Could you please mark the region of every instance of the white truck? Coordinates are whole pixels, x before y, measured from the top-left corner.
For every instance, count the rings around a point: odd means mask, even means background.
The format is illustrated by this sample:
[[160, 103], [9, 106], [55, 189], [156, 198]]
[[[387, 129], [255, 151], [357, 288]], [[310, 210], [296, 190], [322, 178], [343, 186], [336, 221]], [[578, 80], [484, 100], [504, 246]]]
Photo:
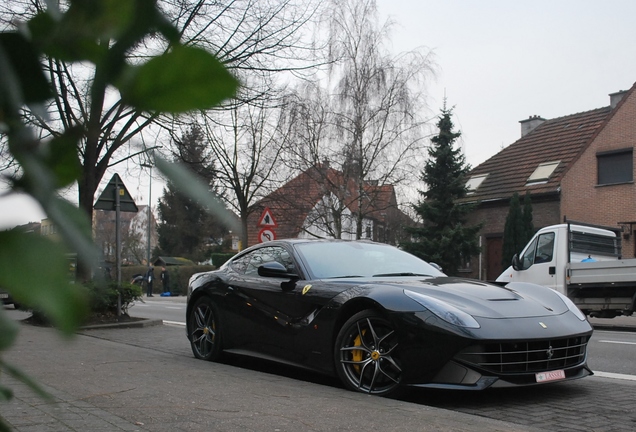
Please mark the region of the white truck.
[[529, 282], [550, 287], [569, 297], [586, 315], [604, 318], [613, 318], [620, 315], [630, 316], [634, 311], [636, 302], [636, 259], [622, 259], [620, 230], [575, 222], [567, 222], [562, 224], [550, 226], [540, 229], [525, 247], [521, 254], [513, 256], [512, 265], [497, 278], [497, 283], [520, 282]]

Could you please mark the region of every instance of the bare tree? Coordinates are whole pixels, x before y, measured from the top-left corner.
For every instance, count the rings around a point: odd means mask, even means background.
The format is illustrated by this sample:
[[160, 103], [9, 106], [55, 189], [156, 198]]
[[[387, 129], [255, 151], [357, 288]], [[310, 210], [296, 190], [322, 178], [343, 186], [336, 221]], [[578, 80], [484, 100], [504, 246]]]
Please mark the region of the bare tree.
[[[146, 259], [147, 241], [147, 230], [148, 219], [145, 212], [149, 209], [146, 207], [143, 213], [137, 213], [121, 212], [121, 247], [122, 257], [126, 262], [134, 264], [140, 264], [144, 263]], [[95, 244], [99, 249], [103, 260], [107, 262], [114, 263], [116, 254], [116, 246], [115, 213], [111, 211], [95, 210], [93, 216], [93, 235]], [[153, 217], [151, 221], [152, 226], [151, 231], [151, 244], [157, 244], [155, 222]]]
[[[52, 103], [47, 108], [48, 116], [30, 110], [25, 113], [28, 123], [40, 131], [43, 139], [62, 136], [67, 130], [77, 130], [79, 137], [77, 150], [83, 173], [78, 185], [80, 206], [91, 216], [95, 192], [107, 169], [153, 147], [138, 144], [162, 140], [162, 128], [173, 127], [172, 119], [162, 118], [155, 113], [132, 108], [108, 85], [104, 75], [108, 73], [98, 67], [92, 68], [85, 63], [72, 63], [49, 57], [44, 59], [49, 80], [54, 91]], [[303, 27], [312, 19], [318, 1], [284, 0], [230, 0], [222, 1], [198, 0], [160, 0], [157, 5], [170, 19], [180, 34], [183, 44], [203, 47], [217, 56], [225, 66], [237, 75], [262, 74], [267, 76], [283, 72], [301, 73], [312, 64], [311, 46], [304, 43], [302, 36]], [[171, 44], [152, 35], [125, 46], [105, 39], [97, 49], [104, 50], [125, 49], [126, 58], [131, 64], [141, 62], [151, 54], [170, 50]], [[17, 23], [45, 10], [45, 0], [8, 0], [0, 9], [0, 24], [5, 28], [14, 27]], [[246, 87], [242, 93], [244, 100], [256, 99], [268, 93], [261, 88]], [[68, 2], [62, 2], [63, 7], [68, 7]], [[135, 2], [136, 8], [142, 2]]]
[[[338, 199], [330, 200], [336, 205], [329, 208], [329, 219], [343, 214], [343, 206], [354, 210], [356, 238], [362, 238], [364, 218], [377, 211], [378, 193], [382, 193], [382, 185], [397, 185], [413, 178], [417, 163], [424, 158], [425, 137], [424, 128], [426, 123], [422, 116], [425, 109], [424, 86], [426, 79], [433, 74], [433, 65], [430, 53], [418, 50], [393, 56], [383, 46], [389, 39], [390, 22], [379, 25], [375, 0], [356, 0], [341, 2], [333, 0], [329, 8], [329, 67], [325, 77], [312, 83], [305, 83], [298, 89], [296, 106], [288, 114], [288, 121], [293, 125], [298, 147], [289, 149], [295, 156], [292, 160], [303, 160], [306, 166], [315, 166], [327, 161], [341, 172], [345, 178], [332, 186], [332, 194]], [[349, 186], [352, 181], [356, 184], [355, 189]], [[324, 179], [323, 183], [328, 184], [330, 179]]]
[[219, 186], [225, 193], [220, 195], [226, 202], [240, 217], [242, 227], [241, 240], [243, 245], [247, 245], [248, 231], [248, 218], [252, 210], [251, 205], [274, 188], [291, 174], [280, 169], [280, 162], [289, 137], [289, 130], [280, 120], [281, 106], [272, 106], [271, 101], [259, 100], [249, 104], [235, 103], [224, 117], [225, 122], [221, 122], [219, 116], [208, 113], [203, 117], [206, 137], [210, 145], [210, 150], [217, 162], [216, 179]]

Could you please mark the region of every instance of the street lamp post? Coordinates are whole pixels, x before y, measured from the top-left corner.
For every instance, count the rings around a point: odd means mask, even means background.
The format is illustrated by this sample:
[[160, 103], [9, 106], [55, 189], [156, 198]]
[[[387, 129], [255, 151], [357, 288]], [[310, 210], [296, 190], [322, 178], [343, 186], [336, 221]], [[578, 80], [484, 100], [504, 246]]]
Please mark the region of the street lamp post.
[[143, 167], [149, 168], [149, 188], [148, 211], [147, 234], [147, 267], [150, 268], [151, 250], [151, 214], [152, 192], [152, 169], [153, 165], [144, 163], [140, 165]]

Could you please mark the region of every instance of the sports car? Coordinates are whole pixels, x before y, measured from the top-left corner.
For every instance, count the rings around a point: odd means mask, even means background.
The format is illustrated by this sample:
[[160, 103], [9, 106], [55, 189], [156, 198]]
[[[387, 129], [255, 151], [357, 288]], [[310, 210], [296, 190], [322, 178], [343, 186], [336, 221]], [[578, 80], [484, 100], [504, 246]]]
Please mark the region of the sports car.
[[548, 288], [525, 283], [513, 283], [503, 286], [467, 279], [448, 277], [434, 266], [393, 246], [365, 241], [291, 239], [263, 243], [242, 251], [217, 270], [193, 275], [189, 281], [186, 331], [195, 357], [216, 362], [225, 353], [249, 355], [310, 369], [339, 377], [346, 389], [391, 397], [409, 386], [477, 390], [488, 388], [533, 385], [581, 378], [593, 373], [587, 366], [586, 347], [593, 330], [586, 318], [568, 298]]

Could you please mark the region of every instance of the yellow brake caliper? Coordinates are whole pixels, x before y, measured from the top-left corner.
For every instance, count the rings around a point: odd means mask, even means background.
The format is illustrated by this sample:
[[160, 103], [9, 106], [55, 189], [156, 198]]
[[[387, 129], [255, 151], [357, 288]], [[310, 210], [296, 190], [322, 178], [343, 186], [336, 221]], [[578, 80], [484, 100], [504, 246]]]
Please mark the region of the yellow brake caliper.
[[[355, 362], [361, 362], [363, 358], [364, 352], [363, 350], [353, 350], [352, 353], [352, 360]], [[362, 344], [361, 337], [360, 333], [354, 340], [354, 346], [361, 346]], [[354, 369], [355, 369], [357, 373], [360, 373], [360, 366], [358, 365], [354, 365]], [[361, 335], [364, 335], [366, 331], [367, 330], [363, 330]]]

